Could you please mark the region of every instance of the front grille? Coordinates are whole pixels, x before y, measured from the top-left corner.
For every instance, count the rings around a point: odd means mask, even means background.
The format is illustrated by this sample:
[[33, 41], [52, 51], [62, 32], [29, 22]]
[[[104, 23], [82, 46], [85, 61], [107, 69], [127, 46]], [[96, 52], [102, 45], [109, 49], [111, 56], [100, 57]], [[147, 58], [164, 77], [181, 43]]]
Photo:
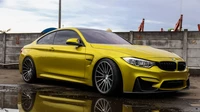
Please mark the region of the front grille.
[[186, 63], [184, 62], [178, 62], [178, 70], [181, 71], [185, 70], [186, 66]]
[[174, 62], [157, 62], [156, 64], [160, 69], [168, 71], [175, 71], [176, 69], [176, 63]]
[[166, 81], [162, 83], [161, 88], [179, 88], [184, 86], [184, 81], [182, 80], [177, 80], [173, 81]]

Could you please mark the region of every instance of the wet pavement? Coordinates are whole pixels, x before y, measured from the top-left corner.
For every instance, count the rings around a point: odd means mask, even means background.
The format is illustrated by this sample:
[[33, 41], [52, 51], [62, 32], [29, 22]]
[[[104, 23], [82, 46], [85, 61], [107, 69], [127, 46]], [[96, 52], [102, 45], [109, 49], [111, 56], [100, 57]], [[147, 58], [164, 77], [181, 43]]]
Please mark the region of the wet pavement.
[[104, 96], [98, 93], [96, 89], [84, 85], [66, 82], [59, 81], [45, 80], [40, 80], [34, 84], [27, 84], [22, 80], [18, 70], [6, 70], [0, 69], [0, 112], [200, 112], [200, 77], [190, 77], [191, 86], [190, 89], [181, 91], [176, 93], [170, 93], [148, 94], [126, 94], [111, 96]]
[[145, 94], [125, 94], [113, 96], [104, 96], [100, 94], [93, 88], [87, 86], [76, 84], [57, 81], [41, 81], [35, 84], [24, 84], [0, 85], [0, 105], [1, 109], [0, 112], [200, 112], [200, 98], [188, 98], [190, 94], [189, 90], [185, 90], [180, 92], [174, 93]]

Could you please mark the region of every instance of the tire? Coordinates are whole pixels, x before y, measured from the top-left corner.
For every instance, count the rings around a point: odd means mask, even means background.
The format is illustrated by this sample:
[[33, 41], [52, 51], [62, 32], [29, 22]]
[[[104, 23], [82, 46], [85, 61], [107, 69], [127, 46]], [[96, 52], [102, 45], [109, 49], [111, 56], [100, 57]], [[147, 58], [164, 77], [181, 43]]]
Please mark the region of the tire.
[[92, 110], [94, 112], [114, 112], [113, 109], [113, 108], [109, 101], [103, 98], [100, 98], [95, 101], [93, 101]]
[[22, 77], [24, 81], [28, 83], [32, 83], [36, 81], [36, 71], [35, 66], [33, 61], [30, 57], [26, 57], [23, 61], [22, 66]]
[[21, 103], [22, 109], [26, 112], [27, 112], [31, 111], [35, 102], [36, 93], [34, 93], [30, 91], [26, 90], [28, 91], [23, 91], [21, 94], [20, 92], [21, 96]]
[[94, 98], [92, 101], [91, 111], [94, 112], [122, 112], [123, 110], [123, 102], [119, 101], [116, 100], [111, 98], [112, 99], [105, 98], [101, 98], [102, 97], [98, 98]]
[[97, 89], [101, 94], [108, 95], [114, 95], [114, 93], [121, 93], [122, 88], [122, 84], [121, 73], [116, 63], [109, 59], [103, 59], [99, 61], [95, 67], [95, 69], [93, 73], [93, 78], [94, 84]]

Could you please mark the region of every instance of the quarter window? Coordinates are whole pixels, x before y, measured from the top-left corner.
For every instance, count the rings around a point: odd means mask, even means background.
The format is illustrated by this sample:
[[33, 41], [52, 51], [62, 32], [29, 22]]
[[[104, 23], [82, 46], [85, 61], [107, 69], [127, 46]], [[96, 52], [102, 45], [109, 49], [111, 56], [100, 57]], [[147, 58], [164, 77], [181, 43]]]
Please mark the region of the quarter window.
[[79, 35], [74, 31], [67, 30], [63, 30], [61, 31], [57, 31], [54, 42], [55, 45], [66, 45], [66, 40], [70, 38], [79, 38], [80, 39]]
[[38, 41], [37, 43], [40, 44], [53, 44], [54, 36], [55, 36], [55, 32], [53, 33], [47, 34], [47, 35], [43, 37], [39, 40]]

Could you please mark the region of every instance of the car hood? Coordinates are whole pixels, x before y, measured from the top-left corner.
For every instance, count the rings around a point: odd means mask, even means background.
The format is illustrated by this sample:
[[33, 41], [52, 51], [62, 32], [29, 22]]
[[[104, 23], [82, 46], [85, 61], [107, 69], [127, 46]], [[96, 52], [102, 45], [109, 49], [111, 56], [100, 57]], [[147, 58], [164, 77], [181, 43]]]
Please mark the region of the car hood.
[[179, 58], [179, 56], [173, 53], [167, 51], [154, 48], [149, 46], [139, 45], [115, 45], [99, 44], [91, 44], [92, 47], [97, 49], [101, 49], [114, 51], [126, 54], [134, 57], [147, 58], [166, 58], [164, 57], [170, 58], [168, 57], [173, 58]]

